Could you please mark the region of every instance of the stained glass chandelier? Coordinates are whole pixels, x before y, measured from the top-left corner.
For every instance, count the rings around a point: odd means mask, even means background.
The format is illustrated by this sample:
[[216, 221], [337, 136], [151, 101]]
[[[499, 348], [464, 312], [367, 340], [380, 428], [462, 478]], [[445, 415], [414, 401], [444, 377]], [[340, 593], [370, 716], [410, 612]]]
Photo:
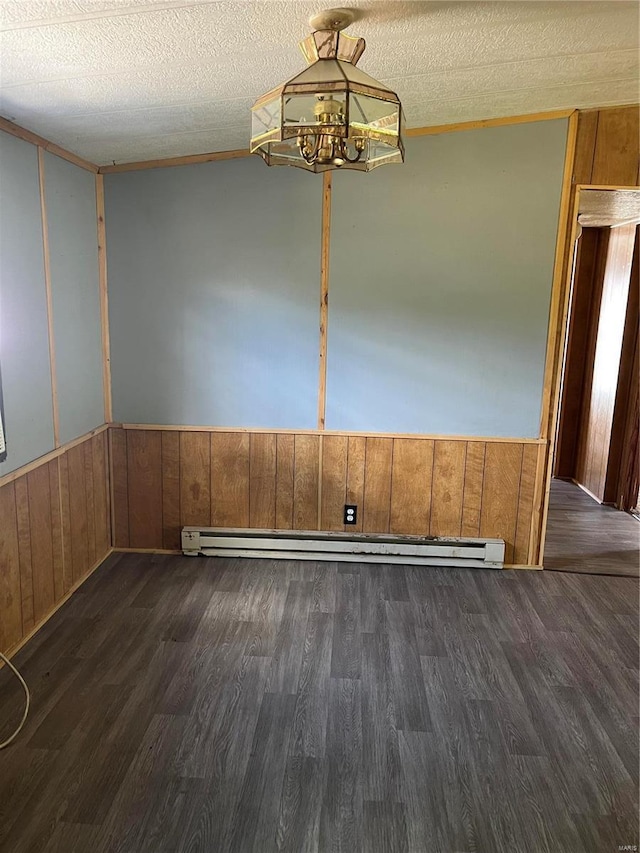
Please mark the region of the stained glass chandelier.
[[355, 66], [365, 49], [365, 39], [348, 37], [341, 31], [353, 21], [353, 12], [343, 9], [325, 11], [311, 18], [310, 24], [315, 31], [299, 44], [309, 67], [290, 80], [259, 98], [252, 109], [251, 152], [259, 154], [268, 165], [290, 165], [318, 173], [337, 168], [368, 171], [383, 164], [404, 162], [404, 149], [401, 133], [403, 119], [401, 104], [398, 95]]

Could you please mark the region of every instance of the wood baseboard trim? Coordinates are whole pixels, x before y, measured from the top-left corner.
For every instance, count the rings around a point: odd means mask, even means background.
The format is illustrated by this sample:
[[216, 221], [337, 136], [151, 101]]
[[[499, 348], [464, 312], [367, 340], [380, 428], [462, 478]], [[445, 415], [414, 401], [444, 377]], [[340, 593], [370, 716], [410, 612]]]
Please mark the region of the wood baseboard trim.
[[[76, 581], [68, 591], [40, 621], [16, 644], [3, 654], [10, 659], [26, 645], [49, 620], [71, 597], [82, 585], [102, 564], [115, 550], [110, 547], [103, 557], [98, 559], [87, 572], [80, 579]], [[0, 669], [4, 664], [0, 662]]]
[[111, 550], [116, 553], [148, 554], [153, 555], [153, 554], [162, 555], [182, 555], [182, 550], [172, 549], [148, 548], [115, 547]]
[[584, 485], [580, 483], [580, 482], [573, 478], [569, 478], [572, 483], [578, 487], [599, 505], [603, 506], [612, 505], [606, 503], [597, 496]]

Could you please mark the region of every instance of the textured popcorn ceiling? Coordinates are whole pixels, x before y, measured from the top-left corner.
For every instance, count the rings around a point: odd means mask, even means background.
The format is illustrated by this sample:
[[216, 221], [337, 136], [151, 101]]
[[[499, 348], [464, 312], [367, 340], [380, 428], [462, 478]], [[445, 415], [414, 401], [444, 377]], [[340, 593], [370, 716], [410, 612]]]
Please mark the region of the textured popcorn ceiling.
[[[0, 114], [99, 164], [175, 156], [246, 147], [250, 131], [249, 112], [253, 99], [305, 67], [297, 44], [309, 31], [308, 16], [333, 4], [314, 2], [209, 2], [202, 0], [0, 0]], [[349, 4], [360, 16], [347, 32], [365, 37], [368, 46], [359, 66], [400, 93], [409, 127], [424, 126], [574, 107], [582, 108], [637, 102], [639, 9], [637, 2], [436, 2], [355, 0]]]

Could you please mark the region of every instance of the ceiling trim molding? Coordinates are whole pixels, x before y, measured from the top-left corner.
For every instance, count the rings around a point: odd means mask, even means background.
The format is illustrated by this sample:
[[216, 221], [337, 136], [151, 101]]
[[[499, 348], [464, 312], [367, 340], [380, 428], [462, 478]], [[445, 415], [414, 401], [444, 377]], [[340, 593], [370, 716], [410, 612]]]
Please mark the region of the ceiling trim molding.
[[251, 152], [247, 149], [238, 149], [225, 151], [175, 157], [100, 166], [97, 170], [99, 174], [107, 174], [138, 170], [169, 167], [241, 158], [250, 156]]
[[[534, 122], [564, 118], [571, 116], [576, 110], [572, 108], [568, 109], [513, 116], [426, 127], [408, 128], [403, 132], [406, 137], [438, 134], [482, 128]], [[138, 170], [178, 166], [207, 162], [227, 160], [250, 156], [250, 151], [246, 149], [233, 150], [185, 156], [100, 166], [97, 171], [101, 174], [107, 174]]]
[[504, 117], [471, 121], [427, 127], [409, 128], [405, 130], [405, 136], [435, 135], [444, 133], [500, 126], [543, 121], [570, 117], [577, 110], [573, 108], [567, 109]]
[[4, 118], [0, 117], [0, 130], [37, 146], [41, 149], [68, 161], [82, 168], [95, 174], [98, 173], [98, 166], [88, 161], [52, 142]]

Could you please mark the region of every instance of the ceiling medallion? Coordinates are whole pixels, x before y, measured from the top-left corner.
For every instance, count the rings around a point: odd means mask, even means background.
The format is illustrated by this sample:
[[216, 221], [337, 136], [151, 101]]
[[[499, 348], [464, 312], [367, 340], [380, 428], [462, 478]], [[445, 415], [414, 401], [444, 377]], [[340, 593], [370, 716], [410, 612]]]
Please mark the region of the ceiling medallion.
[[353, 21], [353, 13], [345, 8], [322, 12], [309, 20], [314, 32], [299, 44], [309, 66], [287, 82], [258, 98], [252, 109], [252, 123], [251, 152], [260, 155], [268, 165], [290, 165], [318, 173], [337, 168], [369, 171], [381, 165], [404, 162], [404, 148], [401, 135], [403, 120], [401, 102], [396, 94], [355, 66], [365, 49], [365, 39], [346, 36], [341, 31]]

